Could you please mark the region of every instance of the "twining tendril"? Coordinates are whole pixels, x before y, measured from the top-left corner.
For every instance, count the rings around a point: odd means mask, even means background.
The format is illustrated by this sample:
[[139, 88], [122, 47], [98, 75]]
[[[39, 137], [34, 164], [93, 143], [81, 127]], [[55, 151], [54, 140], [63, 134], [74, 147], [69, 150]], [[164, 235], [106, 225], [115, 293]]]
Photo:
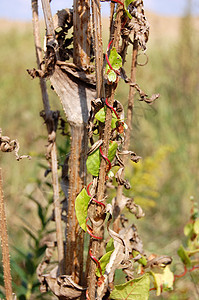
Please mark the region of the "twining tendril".
[[86, 223], [87, 231], [92, 238], [99, 240], [103, 239], [103, 237], [100, 237], [96, 236], [93, 234], [93, 230], [90, 225], [87, 224], [87, 223], [89, 219], [88, 217], [86, 220]]
[[119, 116], [113, 106], [111, 106], [108, 102], [108, 98], [106, 98], [105, 102], [106, 106], [110, 108], [115, 114], [118, 120], [118, 123], [116, 124], [116, 128], [119, 133], [123, 133], [124, 129], [124, 122], [120, 121], [120, 120]]
[[109, 60], [108, 53], [108, 52], [110, 49], [110, 47], [113, 41], [113, 38], [109, 43], [107, 47], [106, 54], [105, 53], [106, 60], [111, 70], [113, 70], [116, 74], [117, 76], [121, 74], [120, 73], [118, 70], [113, 69], [113, 68]]
[[108, 162], [108, 168], [107, 173], [108, 173], [112, 166], [110, 161], [107, 156], [103, 153], [101, 146], [99, 148], [101, 156]]
[[192, 268], [188, 270], [186, 266], [184, 266], [184, 272], [183, 273], [178, 275], [174, 275], [174, 282], [176, 278], [180, 278], [185, 276], [187, 273], [187, 272], [191, 272], [197, 269], [199, 269], [199, 265], [195, 266], [192, 267]]
[[124, 7], [124, 3], [120, 2], [122, 1], [116, 0], [111, 0], [111, 2], [114, 2], [120, 4]]
[[88, 295], [88, 290], [86, 290], [86, 299], [89, 300], [90, 300], [89, 293]]
[[111, 40], [108, 45], [107, 48], [107, 50], [105, 56], [108, 64], [111, 70], [113, 70], [113, 68], [109, 60], [108, 56], [108, 52], [110, 49], [111, 43], [112, 45], [113, 40]]
[[90, 256], [97, 265], [101, 276], [103, 276], [102, 273], [102, 271], [100, 263], [96, 258], [96, 257], [93, 256], [91, 249], [89, 249], [89, 252]]
[[[92, 198], [91, 199], [91, 201], [93, 201], [100, 205], [101, 205], [105, 208], [106, 207], [104, 203], [97, 200], [98, 199]], [[90, 193], [89, 188], [93, 183], [93, 181], [89, 183], [87, 187], [87, 192], [89, 196], [92, 197]]]
[[115, 114], [118, 120], [120, 119], [116, 111], [113, 106], [111, 106], [108, 102], [108, 98], [106, 98], [105, 103], [107, 106], [108, 107], [112, 110], [113, 110], [113, 111]]

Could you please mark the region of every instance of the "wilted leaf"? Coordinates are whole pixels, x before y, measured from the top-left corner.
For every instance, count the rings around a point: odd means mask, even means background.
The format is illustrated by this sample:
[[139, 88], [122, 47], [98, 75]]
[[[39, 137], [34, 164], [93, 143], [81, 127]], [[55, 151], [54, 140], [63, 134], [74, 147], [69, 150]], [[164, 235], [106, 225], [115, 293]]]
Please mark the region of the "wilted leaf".
[[84, 289], [84, 288], [80, 286], [76, 283], [73, 280], [72, 276], [67, 275], [63, 275], [57, 276], [57, 267], [56, 267], [48, 274], [43, 275], [41, 279], [41, 284], [40, 289], [42, 292], [46, 292], [50, 289], [59, 299], [76, 299], [80, 297]]
[[127, 282], [127, 283], [119, 285], [116, 285], [114, 289], [111, 293], [110, 295], [111, 299], [120, 300], [145, 300], [149, 299], [150, 277], [149, 279], [149, 273], [147, 273], [141, 277], [137, 278]]
[[[94, 176], [98, 176], [99, 175], [99, 171], [100, 167], [101, 157], [100, 153], [99, 148], [97, 150], [90, 155], [88, 157], [86, 162], [87, 170], [88, 172]], [[109, 146], [108, 157], [108, 159], [112, 162], [113, 158], [114, 159], [118, 145], [117, 142], [113, 141], [112, 141]]]
[[173, 289], [173, 286], [174, 276], [169, 267], [170, 266], [166, 266], [164, 269], [158, 268], [156, 268], [156, 270], [151, 271], [152, 276], [153, 276], [156, 289], [156, 294], [158, 297], [161, 293], [161, 287], [162, 287], [164, 291], [171, 290]]
[[197, 234], [198, 236], [199, 232], [199, 220], [198, 218], [194, 224], [193, 228], [196, 235]]
[[[113, 250], [108, 252], [104, 255], [103, 255], [101, 259], [99, 260], [102, 272], [102, 276], [104, 274], [106, 269], [106, 265], [107, 265], [110, 259], [110, 257], [113, 252]], [[96, 271], [96, 276], [100, 277], [101, 276], [99, 268], [97, 268]]]
[[85, 231], [87, 230], [86, 225], [87, 211], [89, 202], [91, 198], [87, 193], [85, 189], [85, 187], [79, 194], [76, 199], [75, 202], [75, 206], [76, 216], [80, 226]]
[[187, 252], [182, 245], [181, 245], [179, 249], [178, 250], [178, 254], [181, 259], [184, 265], [185, 264], [186, 266], [190, 266], [191, 265], [191, 261], [187, 253]]

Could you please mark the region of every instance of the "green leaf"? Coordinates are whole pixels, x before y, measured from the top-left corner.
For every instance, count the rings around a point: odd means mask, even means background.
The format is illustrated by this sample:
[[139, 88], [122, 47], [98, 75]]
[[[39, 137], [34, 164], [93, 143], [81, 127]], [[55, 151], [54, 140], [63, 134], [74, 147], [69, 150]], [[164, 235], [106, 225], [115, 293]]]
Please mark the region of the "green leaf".
[[[110, 50], [109, 61], [113, 69], [112, 71], [115, 70], [119, 70], [122, 66], [122, 59], [121, 57], [117, 52], [115, 47], [114, 47]], [[105, 71], [107, 74], [108, 70], [111, 70], [108, 64], [106, 64], [106, 69]]]
[[129, 19], [132, 19], [132, 17], [128, 10], [126, 8], [125, 11]]
[[[141, 265], [146, 266], [147, 262], [147, 260], [145, 256], [141, 255], [141, 257], [138, 261], [138, 263], [143, 264]], [[141, 254], [137, 251], [133, 250], [133, 255], [134, 259], [137, 255]]]
[[25, 267], [27, 275], [31, 275], [34, 274], [35, 270], [36, 272], [36, 267], [34, 263], [33, 258], [30, 256], [32, 255], [28, 256], [27, 257], [27, 258], [25, 262]]
[[86, 225], [87, 211], [89, 202], [91, 198], [87, 193], [85, 188], [84, 187], [77, 197], [75, 201], [75, 206], [76, 216], [80, 226], [84, 231], [87, 231]]
[[116, 152], [118, 145], [116, 141], [111, 141], [109, 145], [108, 155], [108, 159], [112, 162], [112, 161], [114, 158], [116, 154]]
[[114, 250], [114, 242], [113, 238], [110, 238], [110, 239], [107, 244], [106, 247], [106, 252], [108, 252]]
[[190, 266], [191, 265], [191, 261], [187, 253], [187, 252], [182, 245], [181, 245], [177, 252], [183, 263], [184, 264], [187, 266]]
[[31, 230], [26, 227], [23, 227], [23, 230], [36, 242], [38, 242], [38, 240], [36, 236], [31, 232]]
[[111, 299], [120, 300], [148, 300], [149, 298], [149, 294], [150, 282], [149, 273], [147, 273], [141, 277], [131, 280], [124, 284], [118, 285], [117, 284], [112, 292], [111, 291], [110, 297]]
[[99, 147], [97, 150], [90, 155], [88, 157], [86, 163], [87, 171], [92, 175], [97, 177], [99, 174], [99, 170], [100, 166], [101, 158], [99, 150]]
[[25, 282], [25, 284], [28, 280], [26, 272], [23, 268], [20, 267], [19, 263], [17, 263], [13, 260], [12, 259], [11, 264], [12, 268], [15, 273], [20, 277], [20, 280]]
[[134, 1], [136, 0], [126, 0], [124, 1], [124, 5], [125, 11], [126, 13], [130, 20], [131, 18], [132, 20], [132, 17], [128, 10], [128, 6]]
[[192, 233], [193, 229], [193, 224], [190, 223], [188, 224], [184, 227], [184, 232], [185, 236], [188, 236]]
[[[106, 254], [102, 256], [102, 257], [99, 261], [102, 271], [102, 274], [104, 274], [106, 269], [106, 266], [109, 262], [111, 255], [112, 254], [114, 250], [107, 252]], [[101, 275], [98, 267], [96, 270], [96, 276], [100, 277]]]
[[22, 250], [14, 246], [11, 247], [20, 255], [22, 259], [26, 259], [27, 253], [26, 253]]
[[115, 82], [117, 78], [117, 76], [115, 72], [113, 71], [115, 70], [110, 70], [110, 72], [108, 74], [108, 80], [111, 82]]
[[[106, 115], [105, 110], [105, 108], [104, 107], [102, 108], [96, 113], [95, 118], [99, 121], [103, 123], [105, 122], [105, 113]], [[116, 124], [118, 120], [114, 112], [112, 112], [112, 118], [111, 125], [112, 129], [116, 127]]]
[[45, 245], [41, 247], [40, 246], [37, 250], [36, 248], [36, 253], [35, 254], [38, 259], [41, 255], [43, 255], [46, 249], [46, 245]]
[[164, 269], [160, 268], [153, 269], [153, 271], [151, 271], [151, 273], [154, 279], [154, 283], [156, 288], [156, 294], [158, 297], [161, 293], [161, 288], [162, 286], [164, 291], [171, 290], [173, 289], [173, 286], [174, 276], [169, 267], [170, 266], [166, 266]]
[[[88, 172], [94, 176], [98, 176], [99, 175], [99, 171], [100, 167], [101, 157], [99, 149], [99, 147], [95, 152], [88, 156], [86, 163], [87, 169]], [[111, 142], [110, 142], [108, 154], [108, 159], [112, 162], [113, 158], [114, 159], [118, 145], [117, 142], [113, 141]]]
[[105, 110], [103, 106], [95, 115], [95, 118], [99, 121], [103, 123], [105, 122], [105, 117], [106, 113], [105, 115]]
[[126, 10], [130, 4], [136, 0], [125, 0], [124, 2], [124, 6]]
[[193, 226], [193, 227], [195, 234], [197, 234], [198, 236], [199, 232], [199, 219], [197, 219]]

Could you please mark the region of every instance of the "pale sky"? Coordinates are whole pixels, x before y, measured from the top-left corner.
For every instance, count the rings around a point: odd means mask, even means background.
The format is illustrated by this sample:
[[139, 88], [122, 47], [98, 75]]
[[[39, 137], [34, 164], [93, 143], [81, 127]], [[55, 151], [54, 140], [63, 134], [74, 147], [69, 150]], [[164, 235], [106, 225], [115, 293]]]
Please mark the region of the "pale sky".
[[[18, 20], [31, 20], [31, 0], [0, 0], [0, 18], [4, 18]], [[145, 8], [154, 12], [159, 13], [165, 15], [183, 15], [186, 11], [187, 4], [189, 0], [144, 0]], [[72, 7], [72, 0], [52, 0], [51, 4], [53, 15], [57, 10], [68, 7]], [[199, 15], [199, 0], [192, 0], [192, 10], [193, 14]], [[106, 2], [102, 2], [101, 5], [103, 14], [108, 15], [109, 13], [109, 4]], [[40, 5], [40, 0], [39, 3]]]

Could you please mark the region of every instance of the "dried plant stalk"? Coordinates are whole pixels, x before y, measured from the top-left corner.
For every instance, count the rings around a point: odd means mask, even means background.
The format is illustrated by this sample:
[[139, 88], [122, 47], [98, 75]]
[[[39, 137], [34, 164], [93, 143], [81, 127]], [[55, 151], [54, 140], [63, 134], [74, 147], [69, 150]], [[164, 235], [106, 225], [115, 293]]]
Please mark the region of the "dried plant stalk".
[[[86, 123], [88, 119], [88, 95], [85, 87], [80, 94], [81, 82], [78, 86], [79, 92], [79, 96], [81, 111], [77, 122], [70, 122], [71, 130], [71, 150], [69, 160], [69, 182], [68, 205], [68, 214], [66, 232], [67, 232], [66, 247], [67, 254], [66, 259], [66, 266], [67, 274], [71, 274], [75, 283], [82, 283], [83, 277], [83, 253], [84, 241], [83, 232], [80, 231], [80, 227], [77, 220], [75, 212], [75, 200], [78, 194], [86, 183], [86, 170], [87, 144], [88, 140], [87, 135]], [[73, 26], [74, 30], [73, 61], [76, 66], [84, 70], [88, 69], [90, 62], [90, 4], [89, 0], [81, 1], [83, 0], [75, 0], [73, 3]], [[72, 99], [65, 99], [66, 102], [70, 102]]]
[[[55, 215], [56, 229], [57, 244], [60, 273], [64, 274], [64, 251], [63, 238], [61, 218], [61, 208], [59, 198], [59, 188], [57, 166], [57, 157], [55, 140], [56, 134], [54, 128], [54, 122], [52, 116], [52, 112], [50, 109], [50, 107], [47, 90], [46, 83], [44, 79], [40, 77], [40, 84], [45, 115], [45, 119], [49, 136], [54, 136], [53, 141], [51, 137], [52, 146], [50, 152], [52, 172], [53, 190], [53, 195]], [[41, 69], [42, 56], [42, 52], [41, 47], [39, 30], [38, 13], [38, 5], [37, 0], [32, 0], [33, 25], [34, 36], [36, 53], [38, 68]], [[44, 0], [42, 2], [42, 3], [46, 9], [45, 10], [47, 15], [46, 17], [49, 21], [49, 15], [50, 13], [48, 7], [49, 2]], [[50, 21], [47, 26], [49, 34], [52, 34], [53, 27]]]
[[3, 193], [2, 182], [2, 170], [0, 167], [0, 233], [1, 239], [2, 255], [3, 269], [4, 275], [4, 279], [6, 298], [8, 300], [12, 300], [12, 282], [10, 266], [9, 248], [8, 245], [8, 238], [7, 227], [5, 210]]
[[83, 233], [80, 229], [76, 216], [75, 211], [75, 200], [77, 195], [85, 184], [86, 178], [86, 168], [85, 164], [87, 152], [87, 139], [85, 133], [85, 128], [78, 126], [71, 126], [71, 137], [72, 135], [71, 144], [71, 148], [69, 162], [69, 187], [67, 221], [67, 229], [66, 249], [67, 253], [66, 258], [66, 266], [67, 274], [72, 274], [74, 282], [82, 282], [83, 276], [83, 246], [84, 244]]
[[[132, 128], [133, 112], [134, 102], [135, 88], [132, 86], [130, 86], [129, 91], [128, 101], [127, 114], [127, 118], [126, 122], [128, 127], [128, 129], [126, 133], [124, 141], [123, 150], [129, 150], [131, 131], [132, 133]], [[117, 211], [117, 215], [115, 216], [115, 220], [113, 225], [113, 229], [115, 232], [119, 232], [120, 218], [119, 220], [120, 212], [120, 201], [122, 198], [123, 189], [123, 185], [118, 185], [115, 205], [118, 209]], [[136, 66], [138, 50], [138, 40], [134, 40], [132, 53], [131, 74], [131, 82], [136, 82]], [[126, 165], [127, 159], [127, 157], [124, 157], [124, 165]]]
[[98, 59], [95, 59], [95, 63], [96, 81], [96, 94], [97, 98], [106, 96], [105, 95], [103, 80], [103, 52], [102, 33], [101, 12], [101, 8], [100, 1], [96, 0], [92, 0], [91, 2], [92, 10], [92, 21], [93, 27], [94, 45], [94, 49], [95, 57]]

